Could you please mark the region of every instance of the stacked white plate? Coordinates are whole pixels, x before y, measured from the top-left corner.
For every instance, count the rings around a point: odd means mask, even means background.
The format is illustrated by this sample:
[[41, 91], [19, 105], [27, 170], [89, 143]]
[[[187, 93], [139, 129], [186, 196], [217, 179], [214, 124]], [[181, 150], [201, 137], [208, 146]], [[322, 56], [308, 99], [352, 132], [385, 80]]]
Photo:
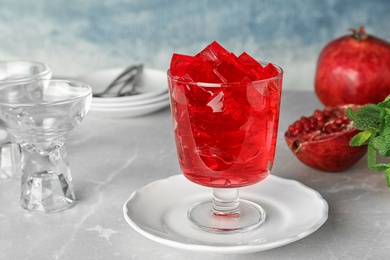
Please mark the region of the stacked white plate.
[[[114, 97], [93, 97], [90, 111], [97, 115], [105, 117], [117, 118], [134, 117], [145, 115], [155, 112], [169, 106], [169, 95], [167, 85], [167, 77], [165, 72], [159, 70], [144, 68], [139, 81], [136, 85], [139, 94], [130, 96]], [[91, 72], [77, 77], [76, 80], [84, 82], [88, 84], [92, 87], [94, 93], [100, 93], [119, 75], [126, 69], [124, 68], [117, 68]]]

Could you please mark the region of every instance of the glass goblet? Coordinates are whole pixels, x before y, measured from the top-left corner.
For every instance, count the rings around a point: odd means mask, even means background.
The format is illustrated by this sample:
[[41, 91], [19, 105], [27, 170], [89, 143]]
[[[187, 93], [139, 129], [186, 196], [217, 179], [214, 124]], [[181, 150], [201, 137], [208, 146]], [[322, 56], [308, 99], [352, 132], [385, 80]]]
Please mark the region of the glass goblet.
[[74, 81], [56, 80], [45, 81], [35, 80], [27, 83], [23, 81], [10, 84], [0, 84], [0, 124], [12, 135], [22, 148], [22, 167], [21, 206], [31, 212], [51, 213], [66, 209], [75, 203], [75, 197], [65, 144], [67, 135], [83, 118], [89, 110], [92, 94], [91, 87], [83, 83]]
[[197, 184], [213, 188], [213, 196], [210, 201], [200, 202], [188, 211], [188, 219], [197, 227], [207, 231], [224, 233], [241, 232], [251, 230], [261, 225], [266, 217], [266, 213], [262, 207], [250, 201], [239, 199], [239, 188], [254, 184], [266, 178], [271, 170], [273, 164], [276, 146], [281, 96], [283, 72], [281, 68], [275, 65], [279, 73], [276, 77], [256, 81], [240, 83], [221, 83], [193, 82], [176, 78], [168, 72], [168, 82], [175, 140], [180, 168], [186, 178]]
[[[7, 61], [0, 61], [0, 80], [1, 84], [14, 84], [18, 82], [27, 82], [40, 79], [43, 80], [51, 78], [52, 72], [49, 66], [44, 63], [31, 61], [13, 60]], [[0, 179], [5, 179], [15, 177], [20, 177], [22, 173], [20, 168], [21, 152], [20, 146], [15, 142], [5, 129], [0, 129]]]

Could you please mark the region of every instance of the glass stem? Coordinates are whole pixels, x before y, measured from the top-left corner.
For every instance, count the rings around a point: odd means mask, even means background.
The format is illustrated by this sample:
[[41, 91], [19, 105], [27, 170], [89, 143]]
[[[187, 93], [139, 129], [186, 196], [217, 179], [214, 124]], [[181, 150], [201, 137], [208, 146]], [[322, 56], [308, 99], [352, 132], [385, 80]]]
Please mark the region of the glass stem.
[[24, 146], [22, 144], [22, 169], [23, 173], [22, 178], [22, 188], [21, 201], [22, 207], [34, 212], [54, 212], [66, 209], [75, 202], [74, 190], [68, 161], [66, 149], [64, 145], [58, 146], [49, 151], [45, 151], [41, 150], [35, 146], [30, 145]]
[[239, 190], [236, 188], [214, 188], [213, 190], [212, 211], [213, 214], [219, 216], [239, 216], [240, 212], [239, 197]]

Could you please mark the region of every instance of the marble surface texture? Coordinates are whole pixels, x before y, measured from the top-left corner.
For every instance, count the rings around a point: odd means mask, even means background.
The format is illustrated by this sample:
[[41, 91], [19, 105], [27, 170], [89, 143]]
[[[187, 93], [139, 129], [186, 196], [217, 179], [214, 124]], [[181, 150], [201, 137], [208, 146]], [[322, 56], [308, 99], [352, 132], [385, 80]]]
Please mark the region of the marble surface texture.
[[169, 108], [147, 116], [137, 118], [117, 119], [102, 118], [93, 113], [88, 114], [84, 121], [70, 133], [68, 141], [68, 151], [76, 194], [78, 201], [75, 206], [65, 211], [53, 214], [32, 214], [22, 210], [19, 204], [20, 181], [16, 179], [0, 180], [0, 259], [135, 259], [247, 259], [387, 259], [389, 254], [390, 224], [390, 194], [383, 174], [371, 172], [367, 169], [365, 159], [346, 171], [338, 173], [325, 173], [308, 168], [295, 158], [284, 141], [283, 134], [289, 124], [302, 115], [309, 115], [311, 111], [321, 106], [311, 91], [292, 91], [286, 90], [283, 95], [278, 144], [273, 174], [285, 178], [297, 180], [319, 192], [329, 204], [329, 218], [319, 230], [303, 239], [285, 246], [267, 251], [244, 255], [223, 255], [189, 252], [161, 245], [140, 235], [127, 224], [123, 217], [122, 206], [132, 192], [153, 181], [179, 173], [173, 137]]
[[324, 45], [328, 42], [349, 33], [348, 29], [364, 25], [369, 33], [390, 41], [390, 1], [386, 0], [260, 0], [229, 1], [221, 0], [183, 1], [179, 0], [86, 0], [82, 1], [72, 0], [20, 0], [16, 1], [0, 0], [0, 59], [22, 59], [43, 61], [51, 65], [55, 75], [66, 76], [75, 76], [93, 70], [127, 66], [141, 61], [148, 67], [164, 70], [168, 68], [172, 52], [195, 54], [215, 39], [230, 51], [240, 54], [243, 50], [260, 60], [269, 60], [285, 68], [285, 89], [313, 90], [313, 85], [317, 58]]

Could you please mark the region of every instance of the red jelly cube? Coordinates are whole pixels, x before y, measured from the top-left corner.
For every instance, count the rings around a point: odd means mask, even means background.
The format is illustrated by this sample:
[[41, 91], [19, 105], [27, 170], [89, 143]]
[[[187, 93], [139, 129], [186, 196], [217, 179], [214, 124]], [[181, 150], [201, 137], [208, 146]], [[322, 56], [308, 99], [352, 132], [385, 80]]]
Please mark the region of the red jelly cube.
[[248, 54], [245, 52], [243, 52], [239, 57], [238, 55], [238, 60], [240, 60], [243, 64], [249, 68], [253, 68], [258, 69], [258, 70], [263, 69], [262, 65], [252, 57]]
[[264, 68], [262, 72], [262, 78], [265, 79], [275, 77], [279, 74], [279, 72], [272, 63], [268, 63], [270, 64], [267, 64]]
[[189, 68], [187, 75], [184, 77], [188, 80], [190, 80], [196, 82], [218, 83], [222, 83], [221, 79], [216, 75], [214, 74], [212, 65], [208, 62], [202, 62], [204, 63], [195, 64]]
[[179, 77], [181, 77], [186, 74], [187, 74], [189, 67], [193, 65], [194, 64], [203, 62], [201, 59], [191, 56], [179, 54], [173, 54], [170, 65], [170, 71], [171, 75]]
[[250, 73], [249, 71], [248, 76], [251, 80], [258, 80], [262, 78], [261, 73], [262, 75], [263, 67], [263, 66], [253, 58], [245, 52], [243, 52], [238, 58], [244, 65], [250, 69]]
[[170, 67], [170, 71], [171, 75], [187, 80], [192, 81], [198, 82], [202, 82], [221, 83], [222, 81], [214, 74], [213, 69], [210, 63], [200, 58], [186, 55], [178, 54], [173, 54], [171, 61]]
[[241, 63], [236, 56], [232, 53], [230, 53], [227, 57], [227, 59], [218, 64], [214, 69], [214, 73], [224, 82], [226, 83], [231, 82], [240, 82], [247, 81], [249, 80], [247, 76], [250, 72], [250, 69]]
[[195, 56], [196, 57], [200, 57], [207, 61], [211, 61], [215, 63], [218, 63], [225, 59], [230, 53], [218, 43], [219, 42], [214, 41]]
[[220, 83], [243, 82], [271, 78], [277, 76], [279, 73], [277, 69], [271, 64], [269, 64], [263, 68], [261, 64], [245, 52], [238, 57], [231, 53], [221, 46], [218, 42], [214, 41], [195, 56], [191, 56], [179, 54], [173, 54], [170, 66], [170, 70], [172, 75], [186, 80], [198, 82]]

